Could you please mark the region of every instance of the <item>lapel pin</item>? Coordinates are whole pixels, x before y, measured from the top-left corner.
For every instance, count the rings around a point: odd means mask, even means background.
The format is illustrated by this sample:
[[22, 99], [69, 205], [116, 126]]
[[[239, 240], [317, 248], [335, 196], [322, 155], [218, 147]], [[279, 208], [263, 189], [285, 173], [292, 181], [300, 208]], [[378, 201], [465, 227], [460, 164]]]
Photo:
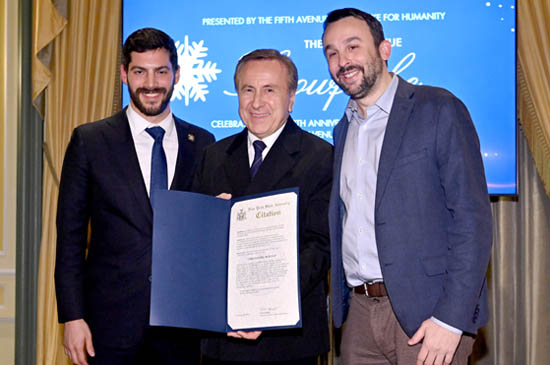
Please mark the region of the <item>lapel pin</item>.
[[195, 136], [192, 134], [188, 134], [187, 139], [188, 137], [188, 141], [193, 142], [195, 141]]

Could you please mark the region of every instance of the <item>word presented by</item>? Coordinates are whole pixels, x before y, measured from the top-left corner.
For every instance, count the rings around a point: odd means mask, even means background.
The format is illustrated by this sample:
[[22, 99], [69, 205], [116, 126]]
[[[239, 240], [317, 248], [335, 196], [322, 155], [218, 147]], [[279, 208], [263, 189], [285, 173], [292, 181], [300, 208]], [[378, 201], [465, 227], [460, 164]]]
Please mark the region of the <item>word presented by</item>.
[[229, 26], [252, 25], [261, 24], [259, 25], [282, 24], [302, 24], [323, 23], [327, 15], [308, 15], [290, 16], [284, 15], [286, 16], [276, 16], [234, 17], [222, 17], [202, 18], [202, 26]]
[[241, 17], [221, 17], [219, 18], [203, 18], [202, 21], [202, 25], [205, 26], [216, 26], [237, 25], [244, 25], [246, 22], [245, 18]]

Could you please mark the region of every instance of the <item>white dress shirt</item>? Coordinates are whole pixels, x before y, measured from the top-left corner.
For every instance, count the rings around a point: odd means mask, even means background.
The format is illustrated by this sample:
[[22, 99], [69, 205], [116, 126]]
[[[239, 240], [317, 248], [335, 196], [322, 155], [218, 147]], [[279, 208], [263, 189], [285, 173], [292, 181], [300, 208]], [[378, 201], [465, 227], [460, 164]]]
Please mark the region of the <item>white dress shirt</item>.
[[354, 287], [370, 281], [382, 281], [382, 274], [378, 257], [375, 235], [374, 216], [374, 209], [378, 168], [382, 145], [389, 116], [398, 84], [398, 78], [394, 76], [388, 87], [375, 103], [367, 108], [365, 118], [361, 117], [356, 102], [351, 98], [345, 113], [349, 123], [344, 149], [340, 182], [340, 195], [345, 207], [343, 222], [342, 251], [344, 268], [347, 282], [350, 287]]
[[262, 161], [264, 160], [268, 153], [271, 148], [281, 133], [285, 126], [286, 122], [270, 136], [265, 137], [264, 139], [260, 139], [249, 131], [248, 132], [247, 144], [248, 150], [249, 162], [249, 166], [251, 166], [253, 162], [255, 153], [254, 149], [253, 144], [256, 140], [260, 140], [265, 143], [266, 147], [262, 152]]
[[165, 134], [163, 138], [163, 148], [165, 152], [167, 162], [168, 184], [167, 186], [170, 187], [174, 176], [176, 163], [178, 152], [178, 138], [172, 113], [159, 123], [155, 124], [149, 122], [139, 115], [130, 104], [126, 111], [132, 136], [140, 167], [148, 195], [150, 192], [150, 184], [151, 166], [152, 150], [154, 142], [153, 137], [144, 130], [151, 127], [160, 126], [165, 130]]

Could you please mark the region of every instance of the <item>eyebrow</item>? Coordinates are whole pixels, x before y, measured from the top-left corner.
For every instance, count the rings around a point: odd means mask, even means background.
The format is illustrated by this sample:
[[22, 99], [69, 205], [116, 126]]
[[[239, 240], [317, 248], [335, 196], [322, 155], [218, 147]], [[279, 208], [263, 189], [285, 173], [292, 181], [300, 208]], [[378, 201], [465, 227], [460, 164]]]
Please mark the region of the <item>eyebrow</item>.
[[[276, 89], [279, 87], [276, 85], [271, 84], [267, 84], [265, 85], [261, 85], [260, 88], [262, 89], [269, 88]], [[244, 84], [238, 88], [241, 90], [245, 88], [249, 88], [256, 89], [256, 87], [252, 85], [248, 84]]]
[[[134, 70], [138, 69], [140, 70], [144, 70], [148, 69], [147, 67], [143, 67], [138, 65], [132, 65], [134, 66], [130, 67], [130, 70]], [[155, 67], [154, 70], [157, 71], [165, 69], [169, 69], [170, 68], [166, 65], [162, 65], [164, 66]]]
[[[343, 42], [344, 44], [348, 44], [355, 41], [359, 41], [363, 40], [359, 37], [357, 36], [351, 36], [353, 37], [346, 38]], [[330, 49], [331, 49], [335, 48], [330, 44], [329, 44], [325, 46], [324, 49], [325, 52]]]
[[248, 84], [242, 84], [239, 86], [239, 90], [241, 90], [245, 88], [255, 88], [252, 85]]

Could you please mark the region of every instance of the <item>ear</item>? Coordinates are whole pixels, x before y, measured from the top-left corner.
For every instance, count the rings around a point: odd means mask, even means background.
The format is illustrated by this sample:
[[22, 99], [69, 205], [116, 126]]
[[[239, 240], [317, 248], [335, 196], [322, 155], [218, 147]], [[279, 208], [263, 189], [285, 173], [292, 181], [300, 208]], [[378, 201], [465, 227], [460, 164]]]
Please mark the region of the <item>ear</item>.
[[127, 72], [124, 67], [124, 65], [121, 65], [120, 67], [120, 71], [121, 79], [124, 84], [128, 85], [128, 76]]
[[174, 84], [177, 84], [179, 82], [180, 74], [180, 67], [179, 64], [176, 70], [174, 80]]
[[387, 40], [383, 40], [380, 44], [378, 48], [379, 52], [380, 55], [383, 60], [386, 61], [390, 58], [391, 52], [391, 43]]
[[293, 107], [295, 100], [296, 93], [294, 90], [290, 95], [290, 99], [289, 103], [288, 112], [291, 113], [293, 109]]

